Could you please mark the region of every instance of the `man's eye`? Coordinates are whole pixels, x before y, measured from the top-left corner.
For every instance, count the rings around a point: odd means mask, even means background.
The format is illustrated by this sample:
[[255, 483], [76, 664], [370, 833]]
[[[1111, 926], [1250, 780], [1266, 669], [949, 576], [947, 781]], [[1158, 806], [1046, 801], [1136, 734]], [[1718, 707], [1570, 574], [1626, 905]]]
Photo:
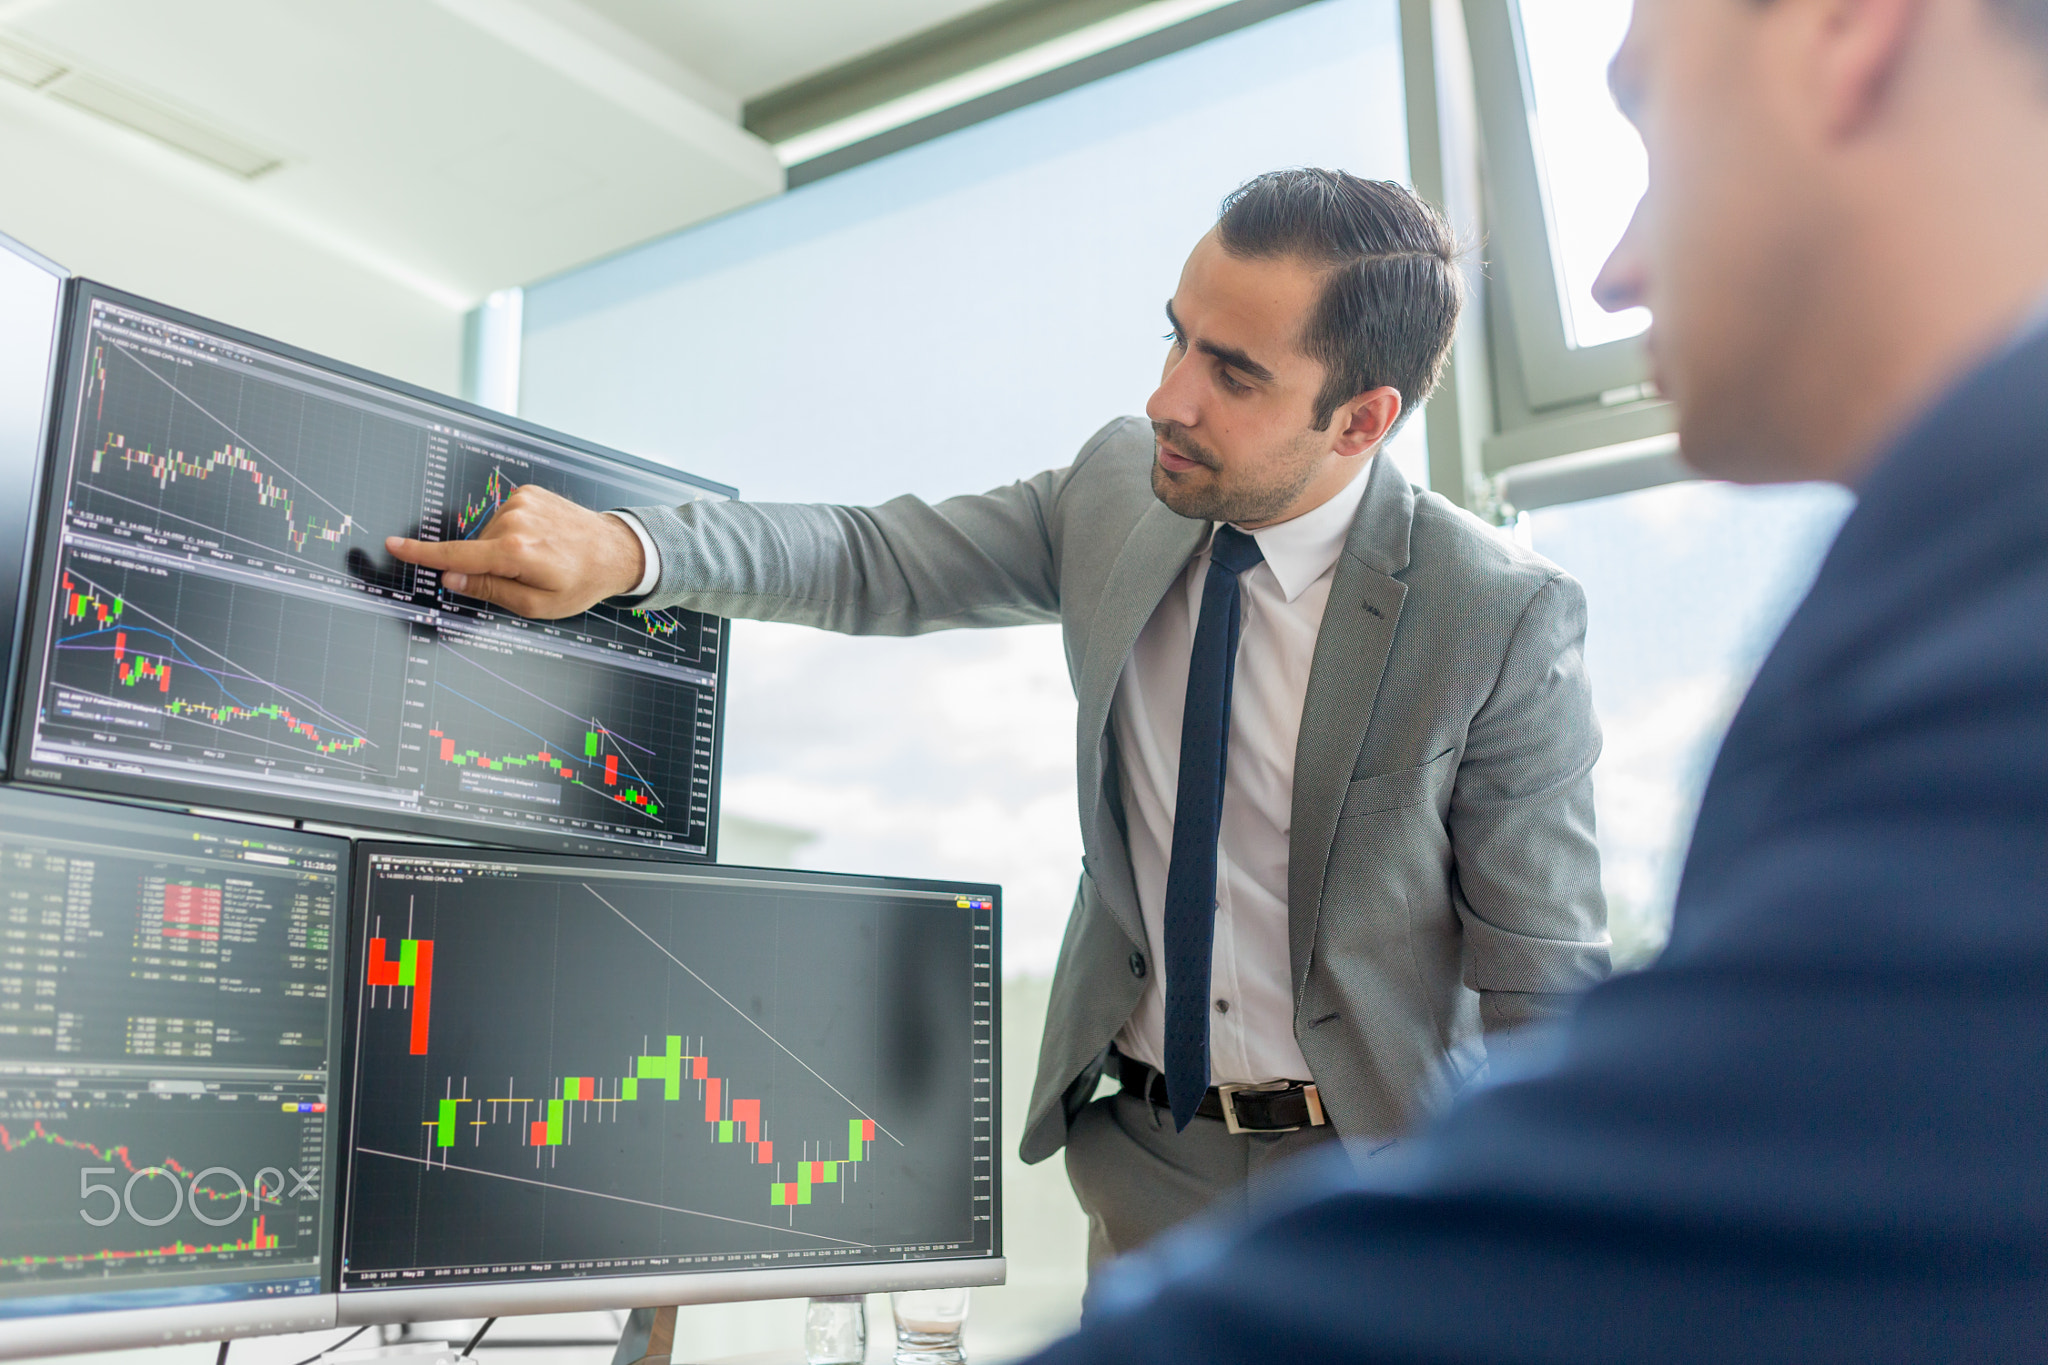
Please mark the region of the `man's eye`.
[[1218, 374], [1223, 386], [1229, 391], [1235, 393], [1249, 392], [1251, 386], [1235, 379], [1227, 369], [1219, 369]]
[[1176, 349], [1183, 348], [1184, 343], [1180, 335], [1176, 330], [1163, 335], [1163, 339], [1169, 341]]

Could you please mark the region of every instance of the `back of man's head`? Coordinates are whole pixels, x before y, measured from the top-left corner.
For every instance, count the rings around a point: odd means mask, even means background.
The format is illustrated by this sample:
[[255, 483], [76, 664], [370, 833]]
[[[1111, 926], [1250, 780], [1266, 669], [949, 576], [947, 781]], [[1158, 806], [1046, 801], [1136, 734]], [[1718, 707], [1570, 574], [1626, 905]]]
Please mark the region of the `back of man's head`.
[[1216, 230], [1225, 252], [1240, 259], [1295, 258], [1327, 271], [1322, 292], [1299, 341], [1304, 352], [1323, 364], [1328, 375], [1314, 405], [1314, 427], [1324, 430], [1337, 406], [1376, 387], [1393, 387], [1402, 395], [1402, 422], [1421, 407], [1435, 387], [1455, 333], [1463, 297], [1454, 236], [1440, 214], [1406, 187], [1326, 169], [1291, 169], [1267, 173], [1245, 183], [1224, 200]]

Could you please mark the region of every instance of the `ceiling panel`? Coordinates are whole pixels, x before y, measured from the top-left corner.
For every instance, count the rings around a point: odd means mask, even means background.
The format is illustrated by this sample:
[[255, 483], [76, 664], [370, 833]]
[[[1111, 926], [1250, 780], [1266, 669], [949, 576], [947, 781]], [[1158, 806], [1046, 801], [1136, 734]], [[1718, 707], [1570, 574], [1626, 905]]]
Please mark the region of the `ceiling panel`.
[[746, 100], [985, 6], [986, 0], [748, 0], [581, 0], [590, 9]]
[[[119, 266], [112, 282], [147, 291], [158, 281], [201, 312], [216, 298], [238, 320], [300, 338], [347, 336], [351, 355], [406, 356], [405, 370], [420, 375], [423, 319], [453, 319], [494, 290], [551, 276], [780, 192], [785, 178], [772, 148], [738, 125], [744, 100], [961, 16], [984, 0], [61, 0], [0, 0], [0, 121], [21, 145], [0, 149], [0, 163], [36, 171], [0, 188], [0, 231], [14, 231], [58, 259]], [[392, 291], [413, 296], [419, 307], [391, 307]], [[432, 346], [445, 345], [447, 326], [434, 320]], [[286, 287], [286, 277], [334, 287]]]
[[[254, 182], [263, 194], [467, 297], [544, 276], [772, 193], [781, 183], [771, 152], [698, 107], [699, 129], [677, 128], [669, 112], [598, 94], [588, 73], [550, 66], [451, 7], [406, 0], [355, 0], [339, 5], [220, 0], [200, 6], [145, 0], [72, 0], [40, 7], [9, 25], [12, 31], [107, 82], [191, 112], [226, 136], [273, 154], [280, 163]], [[693, 108], [682, 95], [653, 89], [677, 107]]]

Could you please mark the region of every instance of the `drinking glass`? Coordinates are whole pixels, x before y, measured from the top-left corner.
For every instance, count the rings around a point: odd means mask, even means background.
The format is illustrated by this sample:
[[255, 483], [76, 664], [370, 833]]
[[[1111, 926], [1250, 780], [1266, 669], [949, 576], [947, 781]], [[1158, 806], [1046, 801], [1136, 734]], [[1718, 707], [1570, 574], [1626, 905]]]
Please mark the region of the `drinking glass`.
[[806, 1319], [805, 1345], [807, 1365], [862, 1365], [865, 1359], [867, 1342], [864, 1294], [814, 1297], [809, 1300]]
[[897, 1334], [895, 1365], [964, 1365], [963, 1330], [969, 1307], [968, 1288], [896, 1292], [890, 1296]]

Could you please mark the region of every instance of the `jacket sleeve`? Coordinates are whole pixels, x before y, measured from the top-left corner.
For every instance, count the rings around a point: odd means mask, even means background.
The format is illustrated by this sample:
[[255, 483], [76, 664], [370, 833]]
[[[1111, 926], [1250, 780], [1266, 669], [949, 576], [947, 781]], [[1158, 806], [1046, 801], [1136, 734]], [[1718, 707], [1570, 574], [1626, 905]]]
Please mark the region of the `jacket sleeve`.
[[660, 579], [643, 604], [652, 607], [678, 606], [721, 616], [796, 623], [852, 634], [908, 635], [955, 627], [1036, 624], [1058, 620], [1059, 591], [1053, 535], [1057, 503], [1073, 470], [1051, 471], [991, 492], [931, 504], [907, 495], [875, 507], [717, 502], [629, 509], [643, 522], [660, 555]]
[[1483, 1022], [1490, 1033], [1562, 1012], [1573, 998], [1608, 974], [1609, 946], [1595, 830], [1591, 773], [1602, 742], [1582, 658], [1586, 616], [1583, 589], [1560, 573], [1547, 581], [1528, 602], [1511, 636], [1496, 686], [1471, 723], [1452, 795], [1449, 821], [1454, 859], [1453, 901], [1464, 928], [1464, 981], [1481, 993]]

